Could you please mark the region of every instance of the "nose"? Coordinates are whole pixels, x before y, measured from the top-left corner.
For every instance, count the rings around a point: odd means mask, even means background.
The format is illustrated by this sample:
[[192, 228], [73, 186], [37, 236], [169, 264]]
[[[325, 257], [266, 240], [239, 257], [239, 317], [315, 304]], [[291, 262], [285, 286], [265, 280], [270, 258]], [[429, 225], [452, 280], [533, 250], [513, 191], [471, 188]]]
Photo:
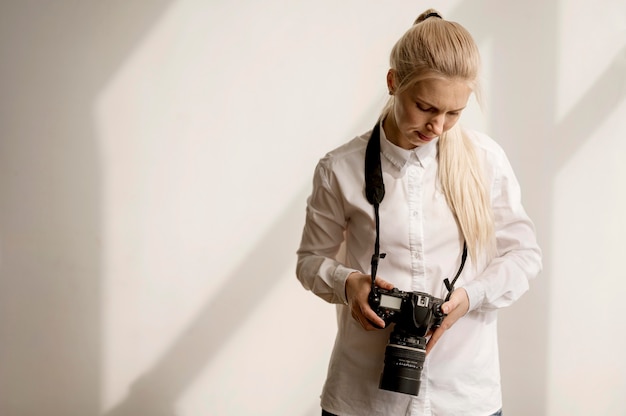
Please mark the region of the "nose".
[[427, 125], [427, 126], [431, 132], [432, 131], [435, 135], [439, 136], [443, 133], [444, 121], [444, 115], [442, 114], [437, 114], [432, 117], [429, 121]]

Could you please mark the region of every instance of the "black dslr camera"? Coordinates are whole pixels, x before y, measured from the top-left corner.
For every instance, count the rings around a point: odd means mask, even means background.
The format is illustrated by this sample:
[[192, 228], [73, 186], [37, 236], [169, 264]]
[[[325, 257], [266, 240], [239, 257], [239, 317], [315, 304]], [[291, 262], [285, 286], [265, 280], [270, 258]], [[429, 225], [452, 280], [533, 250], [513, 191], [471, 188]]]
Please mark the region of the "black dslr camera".
[[369, 298], [369, 303], [373, 310], [384, 320], [386, 325], [396, 323], [386, 347], [384, 365], [378, 388], [417, 396], [419, 391], [421, 374], [426, 355], [426, 335], [430, 329], [439, 327], [445, 316], [441, 308], [444, 301], [422, 292], [405, 292], [397, 289], [387, 290], [373, 285]]

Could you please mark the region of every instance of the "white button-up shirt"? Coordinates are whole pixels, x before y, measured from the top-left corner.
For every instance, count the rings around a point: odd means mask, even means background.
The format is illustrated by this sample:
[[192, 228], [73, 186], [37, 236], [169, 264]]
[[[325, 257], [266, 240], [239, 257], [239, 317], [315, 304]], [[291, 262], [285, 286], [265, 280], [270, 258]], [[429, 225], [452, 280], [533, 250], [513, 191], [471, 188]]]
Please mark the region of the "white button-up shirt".
[[[352, 318], [345, 295], [345, 280], [353, 270], [369, 274], [375, 238], [374, 212], [364, 195], [364, 154], [371, 131], [332, 151], [319, 161], [314, 176], [312, 193], [308, 201], [306, 221], [298, 254], [297, 275], [303, 286], [328, 302], [337, 304], [338, 330], [320, 405], [326, 410], [339, 415], [440, 415], [487, 416], [502, 408], [497, 338], [497, 309], [511, 304], [528, 289], [528, 279], [535, 277], [541, 270], [541, 253], [536, 241], [533, 224], [522, 207], [519, 185], [508, 160], [501, 147], [483, 133], [467, 132], [475, 145], [490, 195], [495, 221], [497, 256], [487, 264], [469, 259], [455, 286], [466, 288], [470, 302], [470, 311], [445, 333], [425, 360], [419, 396], [413, 396], [379, 389], [378, 385], [391, 328], [367, 332]], [[437, 141], [409, 150], [398, 147], [387, 140], [381, 127], [381, 161], [386, 194], [380, 206], [380, 248], [386, 257], [380, 260], [377, 275], [404, 291], [420, 291], [444, 299], [447, 293], [442, 280], [453, 278], [460, 264], [463, 240], [437, 179]]]

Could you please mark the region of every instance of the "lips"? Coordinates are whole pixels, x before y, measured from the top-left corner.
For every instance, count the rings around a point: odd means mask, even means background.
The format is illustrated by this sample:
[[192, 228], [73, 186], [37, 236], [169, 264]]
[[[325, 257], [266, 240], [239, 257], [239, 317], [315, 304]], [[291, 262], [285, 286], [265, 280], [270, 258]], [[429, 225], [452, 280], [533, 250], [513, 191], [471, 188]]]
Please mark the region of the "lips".
[[425, 142], [429, 142], [436, 138], [436, 136], [434, 137], [429, 137], [422, 134], [418, 131], [417, 134], [420, 139], [421, 140]]

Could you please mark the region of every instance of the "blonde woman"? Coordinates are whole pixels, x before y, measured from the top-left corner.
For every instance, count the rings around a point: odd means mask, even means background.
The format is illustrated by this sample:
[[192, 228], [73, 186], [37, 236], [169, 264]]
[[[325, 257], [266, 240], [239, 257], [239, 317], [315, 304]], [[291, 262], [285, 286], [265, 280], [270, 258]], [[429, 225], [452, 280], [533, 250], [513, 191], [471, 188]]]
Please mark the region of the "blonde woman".
[[[541, 271], [541, 251], [537, 244], [533, 225], [522, 207], [519, 185], [503, 150], [485, 134], [460, 128], [458, 121], [472, 93], [478, 93], [479, 51], [470, 34], [460, 24], [443, 19], [437, 11], [430, 9], [422, 13], [392, 49], [386, 83], [391, 98], [373, 129], [325, 155], [316, 167], [297, 264], [297, 277], [305, 288], [330, 303], [337, 304], [338, 330], [321, 399], [322, 415], [442, 415], [485, 416], [502, 414], [497, 334], [497, 309], [510, 305], [528, 290], [528, 281]], [[373, 193], [366, 188], [366, 181], [378, 168], [378, 182]], [[374, 162], [366, 167], [366, 153]]]

